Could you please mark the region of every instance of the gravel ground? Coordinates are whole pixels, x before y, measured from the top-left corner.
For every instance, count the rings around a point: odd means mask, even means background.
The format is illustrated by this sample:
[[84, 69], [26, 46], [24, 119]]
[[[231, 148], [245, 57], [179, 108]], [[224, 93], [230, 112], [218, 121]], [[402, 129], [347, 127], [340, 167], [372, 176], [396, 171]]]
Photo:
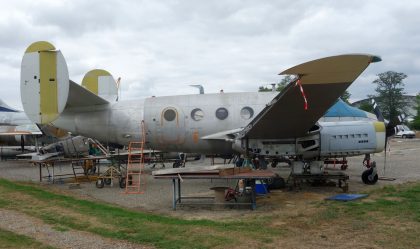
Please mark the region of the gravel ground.
[[[95, 183], [90, 182], [81, 183], [80, 189], [69, 189], [69, 185], [60, 183], [52, 184], [45, 181], [43, 183], [84, 197], [97, 199], [131, 208], [160, 213], [167, 213], [173, 215], [183, 215], [187, 213], [191, 216], [191, 209], [200, 216], [200, 212], [212, 212], [212, 208], [206, 207], [184, 207], [174, 212], [172, 210], [172, 181], [168, 180], [156, 180], [150, 175], [152, 170], [148, 165], [146, 172], [147, 185], [145, 194], [137, 195], [125, 195], [116, 182], [111, 186], [106, 186], [102, 189], [96, 188]], [[397, 184], [412, 181], [416, 181], [420, 180], [420, 167], [419, 163], [420, 155], [420, 139], [392, 139], [390, 145], [390, 151], [387, 155], [387, 164], [385, 173], [384, 171], [384, 153], [379, 153], [372, 156], [372, 160], [376, 161], [380, 176], [393, 177], [395, 181], [390, 181], [380, 180], [375, 186], [368, 186], [362, 183], [360, 176], [365, 169], [362, 165], [363, 156], [348, 158], [349, 162], [349, 167], [345, 172], [350, 176], [349, 187], [349, 192], [356, 192], [365, 189], [371, 189], [381, 187], [388, 184]], [[14, 161], [0, 161], [0, 177], [16, 180], [39, 182], [39, 169], [27, 163]], [[182, 195], [213, 196], [213, 191], [209, 188], [217, 186], [234, 186], [237, 182], [224, 180], [185, 180], [182, 184]], [[341, 189], [334, 187], [313, 187], [309, 185], [303, 185], [299, 191], [318, 193], [328, 195], [336, 193], [341, 193]], [[285, 164], [271, 170], [285, 177], [289, 175], [290, 170]], [[55, 170], [55, 174], [71, 173], [71, 167], [65, 166], [56, 166]], [[234, 213], [243, 214], [244, 211], [227, 210], [226, 212], [217, 212], [222, 216]], [[195, 161], [187, 163], [187, 167], [192, 167], [203, 164], [202, 162]], [[259, 206], [258, 208], [264, 210], [273, 208], [270, 204], [269, 207]], [[270, 202], [263, 201], [265, 206]], [[210, 164], [208, 159], [204, 164]], [[333, 164], [328, 166], [333, 169]], [[106, 168], [102, 167], [101, 172]]]
[[152, 248], [126, 242], [126, 241], [115, 240], [101, 237], [97, 235], [85, 232], [72, 230], [66, 231], [60, 231], [54, 230], [52, 226], [44, 223], [40, 220], [34, 218], [21, 213], [9, 210], [4, 210], [0, 209], [0, 228], [7, 230], [36, 239], [38, 241], [51, 246], [59, 248], [77, 248], [92, 249], [103, 248], [105, 244], [107, 248], [117, 248], [122, 249], [126, 248], [130, 249], [141, 248]]
[[[328, 196], [343, 192], [339, 188], [331, 186], [314, 187], [309, 185], [303, 185], [301, 189], [297, 189], [293, 191], [277, 190], [266, 198], [258, 198], [258, 207], [256, 211], [251, 211], [247, 209], [223, 209], [206, 206], [183, 206], [176, 211], [172, 211], [172, 182], [168, 180], [155, 180], [150, 174], [153, 169], [147, 168], [147, 188], [144, 195], [125, 195], [116, 182], [113, 186], [106, 186], [102, 189], [97, 189], [94, 182], [81, 183], [79, 189], [69, 189], [69, 184], [58, 181], [54, 184], [44, 180], [43, 184], [83, 198], [100, 200], [126, 207], [156, 213], [166, 214], [186, 218], [222, 219], [226, 217], [241, 217], [275, 211], [280, 209], [284, 212], [291, 212], [305, 208], [308, 203], [314, 200], [321, 200]], [[362, 165], [363, 156], [349, 158], [349, 167], [345, 172], [350, 176], [349, 187], [349, 192], [357, 192], [362, 190], [379, 188], [389, 184], [396, 184], [420, 180], [420, 139], [393, 139], [390, 144], [390, 151], [387, 155], [386, 171], [384, 171], [384, 152], [371, 156], [377, 163], [379, 175], [396, 179], [392, 181], [379, 180], [375, 186], [367, 186], [362, 183], [360, 176], [365, 169]], [[147, 248], [122, 241], [107, 239], [90, 233], [71, 230], [67, 231], [57, 231], [51, 226], [42, 222], [42, 221], [14, 211], [0, 209], [0, 227], [13, 232], [31, 237], [43, 243], [60, 248], [101, 248], [105, 244], [109, 248]], [[14, 180], [39, 182], [39, 169], [25, 162], [17, 161], [0, 161], [0, 177]], [[185, 180], [182, 185], [183, 195], [213, 196], [214, 192], [209, 189], [215, 186], [234, 186], [237, 182], [224, 180]], [[287, 178], [290, 171], [286, 164], [271, 170]], [[55, 167], [55, 174], [71, 173], [71, 167], [63, 165]], [[193, 167], [203, 162], [192, 162], [187, 164], [187, 167]], [[105, 166], [101, 170], [105, 170]]]

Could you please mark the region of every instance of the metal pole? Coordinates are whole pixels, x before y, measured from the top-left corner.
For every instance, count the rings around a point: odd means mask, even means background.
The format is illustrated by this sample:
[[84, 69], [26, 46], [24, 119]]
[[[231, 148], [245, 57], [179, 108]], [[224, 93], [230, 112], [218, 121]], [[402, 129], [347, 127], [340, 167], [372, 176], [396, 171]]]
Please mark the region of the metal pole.
[[173, 210], [176, 210], [176, 187], [175, 178], [172, 179], [173, 187]]
[[256, 210], [256, 186], [255, 179], [252, 179], [251, 182], [252, 196], [251, 194], [252, 206], [252, 210]]
[[52, 183], [55, 183], [55, 167], [53, 162], [52, 165]]
[[179, 178], [177, 179], [178, 183], [178, 198], [180, 204], [181, 202], [181, 182]]

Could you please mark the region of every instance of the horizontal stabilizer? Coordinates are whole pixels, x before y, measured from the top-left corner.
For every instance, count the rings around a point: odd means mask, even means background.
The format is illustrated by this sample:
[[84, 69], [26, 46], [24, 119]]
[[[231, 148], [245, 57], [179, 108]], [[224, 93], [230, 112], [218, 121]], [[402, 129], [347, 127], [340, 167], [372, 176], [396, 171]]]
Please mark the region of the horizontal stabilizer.
[[80, 85], [70, 80], [69, 94], [66, 107], [77, 107], [90, 106], [108, 104], [109, 102]]

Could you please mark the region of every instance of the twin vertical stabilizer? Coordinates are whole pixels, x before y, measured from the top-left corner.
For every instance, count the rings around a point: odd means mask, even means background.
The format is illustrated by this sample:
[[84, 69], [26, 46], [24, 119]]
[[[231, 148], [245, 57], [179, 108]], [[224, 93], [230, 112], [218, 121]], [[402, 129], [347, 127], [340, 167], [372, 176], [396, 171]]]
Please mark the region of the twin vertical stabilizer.
[[53, 45], [44, 41], [32, 43], [26, 50], [22, 60], [21, 69], [21, 98], [23, 107], [25, 112], [32, 121], [39, 124], [46, 124], [55, 120], [64, 109], [66, 104], [69, 91], [69, 76], [66, 63], [61, 51], [55, 49]]
[[118, 87], [112, 75], [107, 71], [100, 69], [95, 69], [88, 72], [84, 77], [81, 86], [69, 80], [69, 75], [67, 65], [61, 51], [57, 50], [51, 43], [44, 41], [40, 41], [32, 44], [27, 48], [23, 57], [21, 67], [21, 99], [24, 110], [30, 120], [38, 124], [47, 124], [57, 119], [67, 106], [85, 106], [103, 104], [116, 101], [118, 97]]

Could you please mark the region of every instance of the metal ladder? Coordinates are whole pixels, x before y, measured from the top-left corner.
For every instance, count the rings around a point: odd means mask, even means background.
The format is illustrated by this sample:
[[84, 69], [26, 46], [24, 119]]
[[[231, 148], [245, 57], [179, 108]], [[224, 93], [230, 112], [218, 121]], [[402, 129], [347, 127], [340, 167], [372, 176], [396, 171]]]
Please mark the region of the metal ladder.
[[126, 177], [126, 183], [125, 194], [144, 194], [146, 187], [146, 179], [143, 174], [144, 166], [144, 153], [145, 137], [145, 133], [144, 120], [142, 120], [141, 125], [141, 142], [130, 142], [128, 150], [128, 159]]
[[97, 145], [100, 151], [106, 156], [108, 156], [110, 154], [108, 149], [97, 140], [96, 139], [88, 138], [88, 141]]

